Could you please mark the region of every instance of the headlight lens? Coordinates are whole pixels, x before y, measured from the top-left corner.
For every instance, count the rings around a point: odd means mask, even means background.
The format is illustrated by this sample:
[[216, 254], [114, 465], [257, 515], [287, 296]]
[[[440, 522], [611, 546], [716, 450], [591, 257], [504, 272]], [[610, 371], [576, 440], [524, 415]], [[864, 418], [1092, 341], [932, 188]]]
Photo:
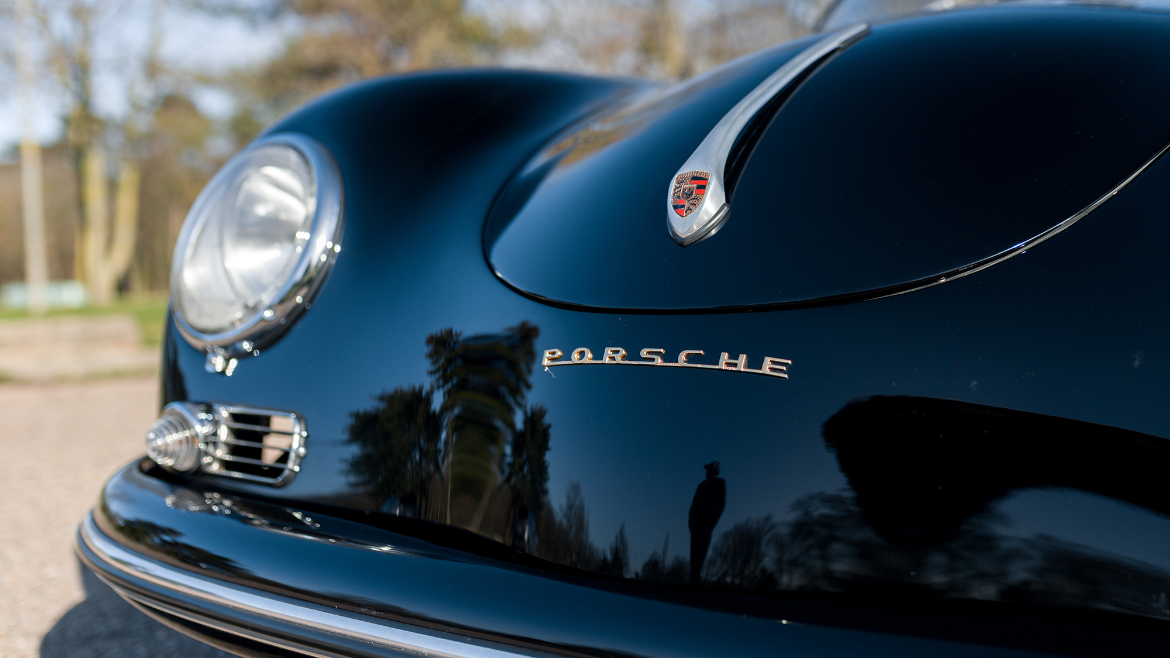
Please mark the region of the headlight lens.
[[[339, 248], [336, 243], [340, 231], [341, 185], [335, 162], [321, 144], [304, 136], [278, 134], [260, 141], [233, 158], [209, 183], [188, 215], [176, 249], [172, 278], [172, 298], [180, 328], [191, 343], [224, 347], [285, 322], [305, 304]], [[241, 353], [252, 350], [257, 340], [243, 342]]]

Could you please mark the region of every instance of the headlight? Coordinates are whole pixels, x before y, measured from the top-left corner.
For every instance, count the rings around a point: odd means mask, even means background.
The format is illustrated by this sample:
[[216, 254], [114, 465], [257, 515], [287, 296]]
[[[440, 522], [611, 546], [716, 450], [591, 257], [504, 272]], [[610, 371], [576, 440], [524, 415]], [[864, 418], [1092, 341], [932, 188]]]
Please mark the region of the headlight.
[[177, 243], [171, 277], [172, 302], [178, 327], [189, 342], [218, 356], [238, 357], [256, 351], [274, 341], [309, 304], [340, 248], [342, 186], [336, 162], [322, 144], [303, 135], [277, 134], [259, 140], [233, 158], [212, 178], [189, 212]]

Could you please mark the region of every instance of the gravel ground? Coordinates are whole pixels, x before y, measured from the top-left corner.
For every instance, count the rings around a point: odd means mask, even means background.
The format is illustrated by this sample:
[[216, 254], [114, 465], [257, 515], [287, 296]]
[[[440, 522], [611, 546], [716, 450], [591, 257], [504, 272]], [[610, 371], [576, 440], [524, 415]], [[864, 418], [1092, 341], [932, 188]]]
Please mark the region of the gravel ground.
[[95, 501], [105, 479], [121, 466], [143, 455], [143, 434], [157, 414], [157, 381], [155, 377], [52, 384], [0, 384], [0, 451], [4, 476], [0, 478], [0, 498], [8, 507], [0, 531], [0, 656], [96, 656], [223, 657], [228, 655], [163, 626], [130, 606], [80, 564], [73, 551], [76, 526]]

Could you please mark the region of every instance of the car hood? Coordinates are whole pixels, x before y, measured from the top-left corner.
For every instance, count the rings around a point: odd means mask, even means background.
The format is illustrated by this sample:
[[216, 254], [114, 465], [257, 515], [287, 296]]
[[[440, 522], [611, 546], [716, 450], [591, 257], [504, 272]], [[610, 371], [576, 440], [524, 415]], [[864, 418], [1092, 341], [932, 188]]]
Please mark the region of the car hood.
[[1040, 7], [993, 11], [976, 10], [873, 26], [872, 32], [819, 63], [779, 94], [739, 139], [740, 159], [728, 163], [729, 214], [718, 234], [684, 249], [671, 238], [665, 223], [668, 183], [721, 118], [761, 81], [816, 40], [816, 36], [752, 56], [682, 84], [633, 92], [575, 125], [536, 153], [500, 194], [485, 228], [485, 253], [495, 274], [515, 289], [542, 300], [595, 308], [641, 310], [739, 309], [826, 302], [895, 293], [950, 278], [1014, 254], [1039, 237], [1095, 208], [1170, 143], [1170, 17], [1105, 9], [1056, 15]]

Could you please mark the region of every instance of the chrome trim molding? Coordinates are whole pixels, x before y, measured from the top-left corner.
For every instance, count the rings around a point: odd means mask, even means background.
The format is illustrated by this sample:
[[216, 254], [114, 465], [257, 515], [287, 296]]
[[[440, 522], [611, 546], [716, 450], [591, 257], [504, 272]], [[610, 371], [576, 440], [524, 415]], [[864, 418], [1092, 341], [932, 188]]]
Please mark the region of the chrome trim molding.
[[[160, 563], [127, 549], [109, 538], [99, 529], [90, 513], [84, 519], [79, 530], [79, 542], [105, 563], [104, 568], [214, 605], [234, 608], [265, 619], [309, 628], [317, 632], [356, 640], [381, 646], [393, 651], [442, 656], [512, 657], [531, 656], [476, 643], [469, 637], [455, 638], [387, 621], [370, 619], [356, 614], [343, 615], [329, 610], [325, 607], [210, 579]], [[271, 637], [250, 629], [233, 628], [225, 631], [266, 643], [273, 643]], [[157, 607], [154, 602], [137, 594], [126, 593], [127, 597], [148, 606]], [[160, 610], [189, 619], [193, 618], [171, 607], [159, 606]]]
[[912, 282], [908, 287], [885, 295], [874, 296], [873, 300], [912, 292], [928, 288], [973, 274], [1020, 254], [1066, 230], [1114, 197], [1170, 150], [1169, 143], [1135, 171], [1103, 195], [1078, 212], [1052, 227], [1031, 238], [998, 253], [969, 265], [916, 282]]
[[[116, 593], [145, 614], [167, 625], [165, 616], [169, 616], [198, 624], [231, 635], [240, 636], [239, 627], [224, 624], [210, 617], [197, 614], [163, 602], [145, 597], [116, 584], [107, 582], [103, 579]], [[270, 634], [264, 634], [252, 628], [247, 637], [250, 641], [258, 641], [267, 645], [276, 647], [291, 653], [317, 657], [331, 656], [304, 645], [293, 643]]]
[[[774, 97], [807, 70], [837, 50], [848, 46], [870, 32], [869, 24], [861, 23], [831, 33], [787, 62], [762, 82], [730, 110], [711, 131], [691, 156], [671, 178], [667, 188], [667, 216], [670, 235], [681, 245], [685, 247], [714, 234], [726, 220], [729, 208], [724, 181], [725, 169], [730, 152], [740, 134], [756, 114]], [[706, 189], [696, 207], [679, 214], [673, 206], [675, 188], [686, 174], [694, 174], [699, 178], [706, 178]]]
[[[303, 155], [310, 165], [317, 184], [317, 204], [309, 239], [291, 275], [269, 306], [238, 327], [216, 333], [201, 332], [188, 324], [173, 301], [176, 296], [174, 284], [185, 260], [194, 227], [185, 223], [175, 248], [172, 270], [172, 312], [178, 332], [194, 347], [207, 352], [208, 370], [231, 375], [239, 358], [259, 355], [260, 350], [276, 341], [302, 313], [311, 307], [312, 301], [340, 251], [340, 242], [344, 223], [343, 212], [344, 205], [343, 186], [339, 166], [327, 148], [315, 139], [298, 133], [276, 133], [256, 139], [241, 154], [266, 145], [279, 144], [291, 147]], [[211, 202], [200, 195], [188, 216], [195, 217], [200, 205]]]

